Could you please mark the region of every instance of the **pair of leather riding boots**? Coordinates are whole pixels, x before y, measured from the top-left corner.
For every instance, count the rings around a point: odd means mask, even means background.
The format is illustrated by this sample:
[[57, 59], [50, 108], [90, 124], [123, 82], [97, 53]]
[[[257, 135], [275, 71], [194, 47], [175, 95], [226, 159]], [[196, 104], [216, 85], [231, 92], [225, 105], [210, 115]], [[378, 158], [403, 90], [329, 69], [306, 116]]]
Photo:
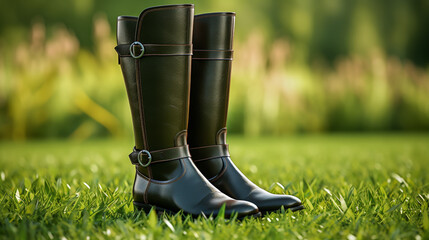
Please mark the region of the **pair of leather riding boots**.
[[119, 16], [117, 22], [117, 51], [124, 78], [132, 115], [135, 140], [135, 147], [129, 158], [136, 168], [135, 182], [133, 188], [134, 204], [137, 209], [162, 211], [175, 213], [181, 210], [186, 214], [196, 215], [216, 216], [224, 205], [224, 216], [228, 218], [235, 214], [240, 218], [247, 216], [256, 216], [283, 208], [295, 211], [303, 208], [299, 199], [293, 196], [271, 194], [258, 187], [245, 177], [231, 161], [226, 142], [226, 122], [230, 80], [235, 14], [230, 12], [212, 13], [194, 16], [194, 6], [190, 4], [153, 7], [144, 10], [139, 17]]

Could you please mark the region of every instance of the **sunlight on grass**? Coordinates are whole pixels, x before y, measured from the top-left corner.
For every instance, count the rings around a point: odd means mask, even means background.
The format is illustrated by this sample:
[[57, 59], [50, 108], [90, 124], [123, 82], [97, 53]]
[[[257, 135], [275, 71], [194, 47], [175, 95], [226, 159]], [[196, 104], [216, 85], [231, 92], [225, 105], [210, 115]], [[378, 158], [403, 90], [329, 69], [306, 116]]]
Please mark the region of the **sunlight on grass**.
[[26, 143], [0, 142], [0, 205], [0, 235], [9, 239], [17, 238], [74, 239], [122, 238], [157, 239], [164, 238], [187, 239], [241, 239], [245, 238], [270, 239], [312, 239], [316, 238], [341, 239], [424, 239], [428, 238], [428, 208], [429, 196], [428, 173], [429, 139], [426, 135], [403, 135], [385, 134], [381, 135], [357, 135], [293, 136], [282, 138], [254, 138], [230, 137], [231, 155], [237, 166], [253, 181], [265, 189], [275, 193], [296, 195], [302, 199], [306, 207], [304, 211], [292, 213], [286, 212], [273, 213], [260, 219], [246, 219], [242, 221], [215, 219], [202, 216], [196, 219], [181, 215], [157, 217], [153, 214], [134, 213], [131, 192], [134, 171], [127, 157], [132, 145], [131, 141], [105, 140], [84, 142], [58, 141], [30, 142]]

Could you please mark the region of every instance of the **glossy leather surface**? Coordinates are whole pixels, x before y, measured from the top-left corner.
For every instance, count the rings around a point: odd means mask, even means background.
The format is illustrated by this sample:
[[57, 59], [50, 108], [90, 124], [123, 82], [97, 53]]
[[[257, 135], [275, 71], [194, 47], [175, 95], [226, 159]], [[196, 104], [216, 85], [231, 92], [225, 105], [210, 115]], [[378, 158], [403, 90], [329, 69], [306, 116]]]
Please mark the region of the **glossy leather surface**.
[[[207, 216], [211, 214], [216, 215], [222, 204], [226, 205], [226, 217], [230, 216], [233, 211], [240, 217], [259, 213], [257, 207], [250, 202], [234, 200], [222, 193], [206, 180], [197, 169], [189, 157], [183, 157], [184, 151], [180, 151], [176, 154], [168, 149], [187, 146], [187, 130], [188, 118], [191, 56], [184, 50], [183, 54], [174, 51], [174, 56], [157, 54], [156, 49], [150, 54], [135, 59], [125, 54], [121, 54], [120, 61], [131, 109], [134, 131], [136, 148], [153, 152], [156, 162], [145, 167], [136, 164], [136, 174], [133, 190], [134, 202], [136, 206], [154, 206], [174, 212], [181, 210], [192, 215], [197, 215], [203, 213]], [[129, 44], [137, 41], [145, 45], [192, 45], [193, 12], [195, 8], [190, 4], [155, 7], [144, 10], [138, 18], [124, 16], [118, 18], [117, 33], [118, 45]], [[163, 159], [162, 155], [163, 150], [167, 159]], [[135, 155], [131, 160], [135, 162]]]
[[[188, 142], [189, 142], [191, 154], [196, 165], [206, 178], [217, 188], [232, 198], [244, 200], [255, 203], [262, 213], [278, 210], [282, 207], [294, 210], [302, 209], [301, 202], [298, 198], [288, 195], [280, 195], [272, 194], [258, 187], [245, 176], [240, 171], [233, 163], [226, 148], [226, 122], [228, 107], [229, 92], [231, 69], [231, 59], [222, 59], [223, 54], [202, 55], [194, 55], [192, 66], [190, 118]], [[232, 52], [232, 47], [235, 13], [213, 13], [195, 16], [194, 27], [194, 51]], [[212, 145], [219, 145], [218, 150]]]
[[[136, 175], [136, 186], [143, 186], [134, 188], [134, 202], [147, 203], [161, 207], [169, 210], [175, 212], [182, 210], [186, 213], [191, 214], [195, 216], [203, 213], [207, 216], [213, 214], [215, 217], [221, 206], [225, 203], [225, 216], [230, 217], [234, 211], [237, 213], [238, 217], [242, 217], [259, 213], [255, 205], [245, 201], [241, 201], [230, 198], [217, 189], [205, 179], [197, 169], [190, 158], [180, 159], [180, 168], [181, 174], [172, 179], [165, 181], [150, 180], [145, 176], [141, 174]], [[150, 186], [145, 195], [144, 188], [150, 181]]]
[[[190, 116], [188, 130], [189, 134], [188, 139], [190, 146], [194, 147], [212, 145], [216, 144], [215, 137], [218, 131], [226, 126], [226, 120], [228, 105], [229, 89], [231, 65], [231, 61], [216, 58], [201, 59], [197, 57], [192, 62], [191, 100], [190, 111]], [[235, 13], [215, 13], [211, 14], [204, 14], [195, 16], [193, 41], [194, 43], [194, 51], [218, 51], [220, 52], [232, 50], [233, 29], [235, 18]]]

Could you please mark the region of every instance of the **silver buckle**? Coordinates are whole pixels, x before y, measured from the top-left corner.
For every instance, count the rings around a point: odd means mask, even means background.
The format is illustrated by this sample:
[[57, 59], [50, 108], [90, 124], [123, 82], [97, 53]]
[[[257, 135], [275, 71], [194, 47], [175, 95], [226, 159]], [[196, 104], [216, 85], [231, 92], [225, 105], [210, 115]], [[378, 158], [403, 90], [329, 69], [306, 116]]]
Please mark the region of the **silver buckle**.
[[[145, 150], [141, 150], [138, 154], [138, 160], [139, 164], [143, 167], [145, 167], [149, 166], [152, 160], [152, 157], [149, 151]], [[147, 163], [143, 164], [142, 162], [143, 154], [147, 154], [148, 155], [148, 159]]]
[[[135, 42], [133, 42], [130, 46], [129, 51], [131, 56], [136, 59], [139, 58], [140, 58], [143, 56], [145, 49], [144, 51], [144, 47], [143, 44], [137, 41]], [[135, 44], [136, 45], [140, 46], [141, 50], [140, 54], [139, 55], [135, 55], [134, 48]]]

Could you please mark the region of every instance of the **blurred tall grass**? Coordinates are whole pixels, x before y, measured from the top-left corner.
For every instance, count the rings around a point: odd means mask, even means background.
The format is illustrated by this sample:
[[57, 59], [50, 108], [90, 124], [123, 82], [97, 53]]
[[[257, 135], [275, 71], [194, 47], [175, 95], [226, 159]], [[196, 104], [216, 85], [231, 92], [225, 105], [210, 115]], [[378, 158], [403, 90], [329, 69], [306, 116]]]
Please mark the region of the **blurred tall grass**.
[[[297, 18], [298, 24], [289, 26], [295, 39], [279, 36], [260, 27], [246, 28], [243, 21], [236, 25], [246, 34], [239, 34], [235, 41], [231, 93], [228, 121], [229, 132], [255, 136], [267, 134], [278, 135], [289, 133], [339, 131], [429, 131], [429, 68], [419, 67], [410, 61], [387, 53], [380, 47], [366, 48], [377, 40], [371, 40], [371, 34], [363, 23], [362, 32], [370, 42], [366, 45], [357, 38], [352, 47], [365, 49], [365, 54], [356, 54], [352, 51], [329, 62], [313, 57], [313, 61], [307, 61], [307, 45], [311, 39], [308, 26], [308, 12], [298, 12], [290, 18]], [[80, 39], [68, 28], [61, 24], [48, 28], [41, 20], [33, 22], [31, 29], [20, 41], [0, 45], [0, 139], [57, 138], [69, 138], [80, 139], [111, 136], [115, 137], [132, 135], [131, 118], [122, 77], [113, 48], [116, 44], [114, 34], [105, 15], [99, 14], [93, 19], [92, 48], [83, 47]]]
[[404, 62], [395, 57], [387, 56], [379, 51], [374, 51], [369, 57], [349, 56], [337, 60], [331, 68], [317, 62], [311, 65], [295, 63], [290, 59], [293, 51], [289, 43], [285, 40], [278, 40], [268, 47], [268, 51], [263, 50], [264, 43], [259, 34], [252, 34], [246, 42], [236, 44], [236, 58], [233, 67], [232, 87], [229, 126], [231, 131], [254, 135], [267, 134], [280, 134], [294, 132], [355, 131], [390, 131], [394, 130], [425, 131], [429, 130], [429, 69], [421, 69], [409, 62]]
[[78, 39], [62, 25], [54, 30], [51, 38], [46, 38], [45, 26], [41, 23], [34, 24], [31, 30], [30, 40], [6, 49], [2, 46], [1, 50], [3, 54], [0, 60], [0, 87], [1, 91], [0, 100], [0, 128], [1, 138], [21, 139], [45, 137], [68, 137], [82, 139], [94, 136], [121, 136], [130, 129], [130, 116], [123, 86], [122, 77], [117, 62], [117, 57], [113, 48], [115, 44], [109, 25], [104, 17], [97, 17], [94, 22], [94, 40], [95, 44], [94, 53], [80, 47]]

